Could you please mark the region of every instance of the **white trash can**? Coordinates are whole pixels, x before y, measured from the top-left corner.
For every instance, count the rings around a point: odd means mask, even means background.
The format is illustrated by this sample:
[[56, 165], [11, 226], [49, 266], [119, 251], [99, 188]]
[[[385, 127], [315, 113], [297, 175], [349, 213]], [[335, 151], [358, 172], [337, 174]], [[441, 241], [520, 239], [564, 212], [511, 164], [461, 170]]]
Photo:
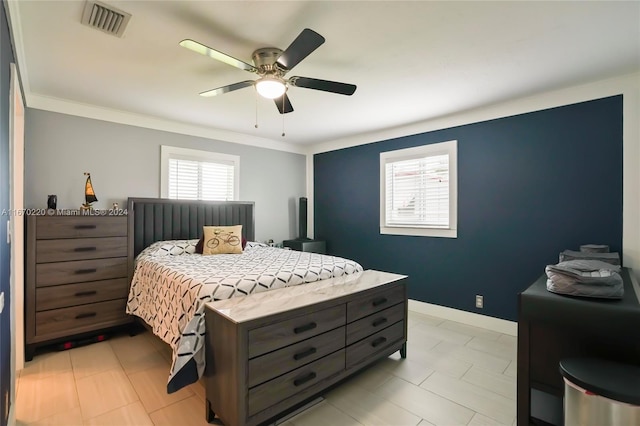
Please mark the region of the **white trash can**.
[[595, 359], [586, 359], [575, 358], [560, 361], [560, 372], [564, 379], [564, 426], [611, 426], [615, 425], [626, 426], [640, 426], [640, 367]]

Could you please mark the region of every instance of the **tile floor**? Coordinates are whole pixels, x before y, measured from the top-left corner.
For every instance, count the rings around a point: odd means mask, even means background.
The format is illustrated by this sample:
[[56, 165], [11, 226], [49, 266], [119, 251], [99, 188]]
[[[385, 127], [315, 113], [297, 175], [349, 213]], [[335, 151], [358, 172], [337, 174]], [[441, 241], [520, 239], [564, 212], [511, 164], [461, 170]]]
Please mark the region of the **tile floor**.
[[[397, 353], [375, 364], [326, 395], [325, 400], [285, 422], [284, 426], [419, 425], [515, 425], [516, 407], [516, 337], [412, 312], [409, 312], [408, 358], [402, 361]], [[19, 374], [16, 385], [16, 417], [18, 425], [182, 425], [206, 425], [204, 418], [204, 387], [199, 382], [168, 396], [165, 391], [170, 359], [168, 347], [148, 332], [132, 337], [125, 335], [114, 337], [107, 341], [62, 352], [51, 352], [38, 355]]]

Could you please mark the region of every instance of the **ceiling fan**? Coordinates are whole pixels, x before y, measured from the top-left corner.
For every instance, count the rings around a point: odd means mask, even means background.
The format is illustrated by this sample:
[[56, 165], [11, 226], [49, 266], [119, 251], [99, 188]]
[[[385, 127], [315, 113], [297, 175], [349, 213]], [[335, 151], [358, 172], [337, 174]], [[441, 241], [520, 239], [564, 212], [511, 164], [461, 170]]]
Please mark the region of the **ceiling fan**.
[[206, 97], [216, 96], [250, 86], [254, 86], [259, 94], [265, 98], [274, 99], [276, 106], [281, 114], [289, 113], [294, 110], [287, 94], [287, 89], [291, 86], [317, 90], [346, 95], [352, 95], [356, 89], [356, 85], [344, 83], [297, 76], [285, 78], [286, 74], [311, 53], [326, 41], [323, 36], [310, 29], [304, 29], [286, 50], [270, 47], [257, 49], [251, 54], [254, 66], [190, 39], [183, 40], [179, 44], [183, 47], [246, 71], [255, 73], [260, 77], [256, 80], [247, 80], [203, 92], [199, 95]]

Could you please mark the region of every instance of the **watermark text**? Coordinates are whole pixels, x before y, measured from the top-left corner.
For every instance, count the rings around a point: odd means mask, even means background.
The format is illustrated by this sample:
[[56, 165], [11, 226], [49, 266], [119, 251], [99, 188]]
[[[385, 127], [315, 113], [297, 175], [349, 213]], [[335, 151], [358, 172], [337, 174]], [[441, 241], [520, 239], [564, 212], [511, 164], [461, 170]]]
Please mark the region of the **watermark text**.
[[0, 216], [16, 217], [37, 215], [42, 216], [46, 215], [51, 216], [57, 215], [68, 216], [121, 216], [127, 214], [127, 209], [91, 209], [87, 210], [69, 209], [54, 209], [34, 208], [30, 209], [24, 208], [26, 209], [2, 209], [0, 212]]

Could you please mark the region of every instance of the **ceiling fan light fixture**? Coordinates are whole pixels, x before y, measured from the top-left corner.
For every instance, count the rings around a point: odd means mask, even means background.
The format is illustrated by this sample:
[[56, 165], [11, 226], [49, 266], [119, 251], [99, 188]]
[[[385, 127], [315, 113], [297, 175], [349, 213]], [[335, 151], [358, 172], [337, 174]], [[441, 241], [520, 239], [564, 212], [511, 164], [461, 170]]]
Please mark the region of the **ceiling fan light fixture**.
[[281, 97], [286, 91], [286, 85], [283, 79], [277, 77], [269, 76], [265, 76], [256, 81], [255, 85], [257, 92], [262, 96], [268, 99], [275, 99]]

